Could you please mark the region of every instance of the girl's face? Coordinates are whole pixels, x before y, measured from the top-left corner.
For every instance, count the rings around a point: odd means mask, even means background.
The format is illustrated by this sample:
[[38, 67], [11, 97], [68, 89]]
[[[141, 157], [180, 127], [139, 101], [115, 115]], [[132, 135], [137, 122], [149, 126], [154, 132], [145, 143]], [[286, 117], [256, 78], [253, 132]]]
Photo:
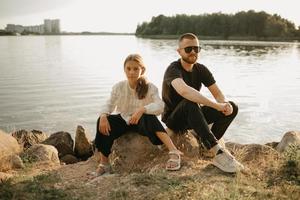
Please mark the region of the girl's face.
[[124, 70], [128, 80], [133, 82], [138, 80], [138, 79], [144, 72], [144, 71], [142, 67], [138, 62], [134, 61], [127, 61], [125, 64]]

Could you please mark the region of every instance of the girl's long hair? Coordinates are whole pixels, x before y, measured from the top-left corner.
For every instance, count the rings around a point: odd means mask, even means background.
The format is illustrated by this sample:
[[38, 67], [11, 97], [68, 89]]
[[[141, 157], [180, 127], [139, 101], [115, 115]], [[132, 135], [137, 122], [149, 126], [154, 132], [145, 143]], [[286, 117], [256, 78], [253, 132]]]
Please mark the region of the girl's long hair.
[[147, 81], [143, 74], [145, 73], [146, 68], [143, 61], [142, 57], [138, 54], [131, 54], [129, 55], [128, 55], [124, 62], [124, 68], [128, 61], [134, 61], [138, 63], [142, 69], [142, 75], [137, 81], [137, 85], [136, 90], [135, 90], [138, 97], [138, 99], [144, 99], [148, 91], [149, 86]]

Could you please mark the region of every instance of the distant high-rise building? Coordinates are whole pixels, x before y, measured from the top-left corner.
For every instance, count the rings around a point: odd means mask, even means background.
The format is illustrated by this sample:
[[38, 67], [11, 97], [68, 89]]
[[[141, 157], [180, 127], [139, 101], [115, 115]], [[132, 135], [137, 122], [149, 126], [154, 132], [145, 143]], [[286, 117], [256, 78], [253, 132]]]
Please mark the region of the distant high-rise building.
[[44, 22], [44, 32], [47, 33], [51, 33], [52, 31], [51, 20], [49, 19], [45, 19]]
[[44, 24], [32, 26], [26, 26], [11, 24], [7, 24], [5, 30], [9, 32], [22, 33], [25, 31], [26, 32], [31, 33], [35, 33], [44, 34], [42, 33], [51, 34], [56, 34], [60, 33], [60, 20], [58, 19], [50, 20], [52, 19], [45, 19], [44, 22]]
[[45, 19], [44, 22], [44, 32], [47, 33], [60, 33], [60, 20], [58, 19], [53, 20], [47, 19]]
[[24, 31], [24, 27], [22, 25], [8, 24], [7, 25], [5, 29], [6, 31], [11, 32], [22, 33]]
[[52, 20], [52, 33], [60, 33], [60, 20], [58, 19], [54, 19], [56, 20]]

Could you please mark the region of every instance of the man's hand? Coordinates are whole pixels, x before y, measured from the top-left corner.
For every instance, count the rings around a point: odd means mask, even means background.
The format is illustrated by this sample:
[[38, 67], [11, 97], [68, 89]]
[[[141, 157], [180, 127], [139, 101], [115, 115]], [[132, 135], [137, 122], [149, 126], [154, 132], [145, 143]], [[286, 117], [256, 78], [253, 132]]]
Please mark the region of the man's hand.
[[233, 109], [232, 105], [228, 102], [226, 102], [225, 110], [223, 111], [222, 111], [225, 116], [231, 115], [233, 111]]
[[217, 106], [214, 106], [215, 109], [223, 113], [226, 111], [227, 104], [225, 103], [218, 103], [218, 102], [214, 104]]
[[111, 131], [111, 128], [108, 120], [106, 114], [102, 114], [100, 117], [99, 127], [98, 127], [101, 134], [108, 136], [110, 131]]
[[144, 113], [145, 113], [146, 109], [144, 107], [140, 107], [131, 117], [129, 121], [129, 124], [136, 124], [140, 121], [139, 120]]

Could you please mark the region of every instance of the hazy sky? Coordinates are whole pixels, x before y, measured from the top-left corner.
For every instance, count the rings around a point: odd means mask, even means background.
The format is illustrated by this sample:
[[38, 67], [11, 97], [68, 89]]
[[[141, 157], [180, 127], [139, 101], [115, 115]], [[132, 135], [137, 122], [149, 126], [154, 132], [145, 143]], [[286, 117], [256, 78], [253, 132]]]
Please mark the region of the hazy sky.
[[169, 16], [177, 14], [200, 14], [218, 12], [233, 14], [239, 11], [246, 11], [252, 9], [256, 11], [264, 11], [270, 14], [278, 14], [282, 17], [292, 21], [298, 27], [300, 24], [300, 12], [295, 0], [204, 0], [122, 0], [0, 0], [0, 29], [4, 29], [8, 23], [26, 25], [35, 25], [42, 24], [44, 19], [52, 19], [59, 18], [61, 21], [61, 29], [64, 31], [98, 31], [121, 32], [135, 32], [137, 24], [146, 21], [150, 21], [152, 16], [156, 16], [162, 14]]

